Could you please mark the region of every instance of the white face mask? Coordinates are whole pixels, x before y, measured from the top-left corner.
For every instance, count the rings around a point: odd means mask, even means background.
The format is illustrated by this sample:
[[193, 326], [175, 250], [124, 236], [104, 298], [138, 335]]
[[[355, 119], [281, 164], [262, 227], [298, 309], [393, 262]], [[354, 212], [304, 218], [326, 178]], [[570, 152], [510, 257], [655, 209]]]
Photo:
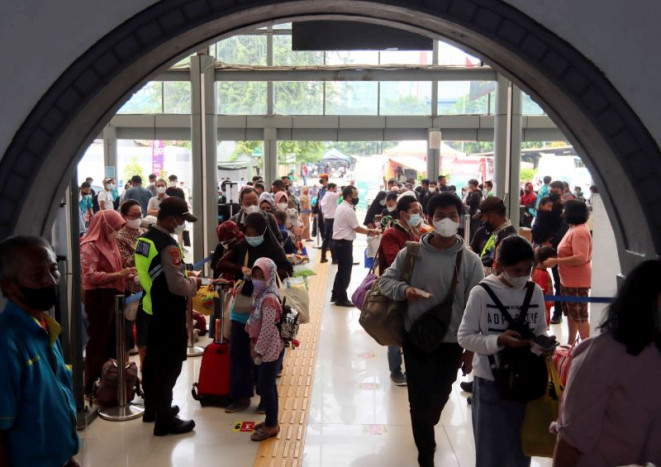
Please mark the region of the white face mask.
[[182, 224], [177, 226], [174, 231], [174, 234], [179, 235], [183, 233], [185, 228], [185, 223]]
[[396, 208], [396, 206], [388, 206], [387, 208], [388, 212], [393, 212]]
[[433, 222], [434, 228], [437, 233], [443, 237], [447, 237], [446, 238], [455, 236], [457, 232], [459, 227], [459, 223], [453, 221], [449, 218], [445, 218], [441, 220]]
[[260, 212], [260, 210], [258, 206], [254, 205], [251, 205], [244, 208], [244, 212], [248, 215], [254, 213]]
[[507, 271], [503, 271], [502, 275], [505, 280], [512, 285], [513, 288], [521, 290], [525, 287], [531, 276], [527, 276], [515, 277], [510, 275]]
[[134, 219], [130, 219], [126, 220], [126, 225], [130, 228], [134, 229], [138, 229], [140, 226], [142, 220], [141, 216], [140, 218]]
[[165, 193], [166, 189], [166, 187], [161, 186], [157, 186], [159, 187], [156, 187], [156, 191], [158, 194], [162, 194]]
[[432, 193], [436, 192], [436, 187], [429, 187], [429, 192]]
[[288, 208], [288, 204], [286, 203], [278, 203], [277, 206], [278, 210], [283, 210], [283, 211], [287, 209]]
[[177, 182], [176, 181], [172, 181], [171, 183], [170, 181], [170, 185], [171, 187], [175, 187], [177, 186]]

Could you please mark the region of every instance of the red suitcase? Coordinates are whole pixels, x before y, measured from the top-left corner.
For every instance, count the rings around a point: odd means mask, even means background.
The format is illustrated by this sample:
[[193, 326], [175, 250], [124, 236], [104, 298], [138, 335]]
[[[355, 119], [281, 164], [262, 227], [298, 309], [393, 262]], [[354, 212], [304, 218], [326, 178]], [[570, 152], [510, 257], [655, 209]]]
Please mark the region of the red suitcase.
[[230, 344], [222, 342], [223, 331], [222, 327], [223, 319], [222, 300], [217, 298], [214, 301], [214, 306], [218, 306], [221, 308], [220, 319], [216, 320], [215, 341], [207, 345], [203, 354], [200, 370], [199, 381], [193, 384], [192, 393], [193, 398], [201, 403], [202, 406], [213, 406], [224, 407], [228, 405], [230, 401], [230, 386], [229, 382], [230, 370]]

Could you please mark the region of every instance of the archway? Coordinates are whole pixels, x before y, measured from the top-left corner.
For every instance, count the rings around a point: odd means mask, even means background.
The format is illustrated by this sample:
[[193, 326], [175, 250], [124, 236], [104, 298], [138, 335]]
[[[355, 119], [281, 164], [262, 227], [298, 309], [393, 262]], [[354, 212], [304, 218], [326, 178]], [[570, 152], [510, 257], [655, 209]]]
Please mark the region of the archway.
[[645, 256], [652, 256], [661, 250], [661, 203], [656, 186], [661, 174], [661, 152], [640, 120], [603, 74], [588, 60], [567, 43], [513, 7], [496, 0], [440, 0], [432, 2], [387, 1], [259, 0], [241, 3], [216, 0], [178, 0], [158, 3], [125, 22], [89, 49], [58, 79], [35, 107], [18, 132], [0, 164], [0, 237], [15, 232], [43, 234], [49, 230], [54, 210], [84, 149], [132, 92], [169, 63], [215, 38], [268, 22], [302, 19], [341, 19], [379, 23], [430, 35], [445, 37], [478, 55], [537, 99], [580, 152], [600, 187], [616, 235], [623, 272]]

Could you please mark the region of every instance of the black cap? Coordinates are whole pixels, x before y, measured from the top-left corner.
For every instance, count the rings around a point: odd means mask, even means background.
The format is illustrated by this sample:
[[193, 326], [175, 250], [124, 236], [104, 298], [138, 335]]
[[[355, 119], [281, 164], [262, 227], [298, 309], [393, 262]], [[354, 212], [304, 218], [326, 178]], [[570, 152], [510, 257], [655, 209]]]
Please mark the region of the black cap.
[[170, 216], [180, 216], [189, 222], [196, 222], [198, 218], [189, 212], [189, 211], [187, 202], [183, 199], [175, 196], [170, 196], [161, 202], [159, 210], [159, 218]]

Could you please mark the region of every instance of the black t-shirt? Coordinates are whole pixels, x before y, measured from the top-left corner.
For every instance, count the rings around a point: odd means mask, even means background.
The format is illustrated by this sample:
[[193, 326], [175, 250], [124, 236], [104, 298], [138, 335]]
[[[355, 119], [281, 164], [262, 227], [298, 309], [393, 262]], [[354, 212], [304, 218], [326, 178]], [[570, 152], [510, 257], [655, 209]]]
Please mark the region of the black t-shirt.
[[485, 227], [481, 227], [476, 231], [470, 244], [471, 247], [476, 254], [481, 257], [482, 264], [486, 267], [492, 267], [494, 262], [494, 256], [499, 245], [504, 238], [517, 234], [516, 230], [512, 225], [504, 228], [499, 232], [498, 232], [494, 246], [487, 251], [482, 256], [482, 251], [487, 244], [492, 234]]
[[470, 209], [470, 216], [474, 215], [478, 211], [482, 196], [481, 190], [476, 190], [468, 195], [466, 202], [467, 205]]

